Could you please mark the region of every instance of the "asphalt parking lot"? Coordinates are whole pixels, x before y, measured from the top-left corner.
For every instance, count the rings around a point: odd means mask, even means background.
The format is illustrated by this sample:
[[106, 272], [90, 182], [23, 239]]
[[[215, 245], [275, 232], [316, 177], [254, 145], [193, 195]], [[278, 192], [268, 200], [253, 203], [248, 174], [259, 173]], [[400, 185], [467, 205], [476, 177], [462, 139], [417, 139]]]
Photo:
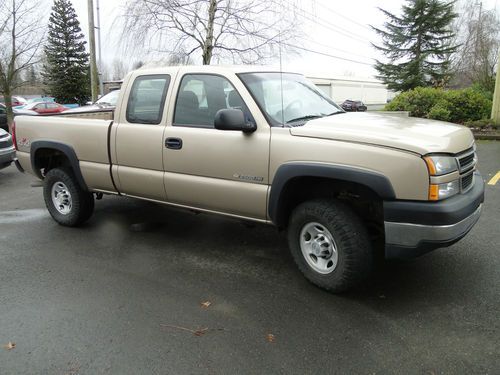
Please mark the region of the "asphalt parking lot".
[[[288, 252], [284, 235], [265, 225], [249, 226], [234, 220], [192, 213], [125, 198], [107, 197], [97, 203], [94, 217], [82, 229], [65, 228], [56, 224], [45, 211], [41, 187], [31, 186], [35, 179], [10, 167], [0, 172], [0, 374], [339, 374], [499, 374], [500, 365], [500, 183], [487, 185], [485, 209], [479, 223], [461, 242], [409, 262], [397, 262], [384, 265], [365, 288], [349, 294], [332, 295], [308, 283], [295, 266]], [[486, 182], [500, 170], [500, 142], [478, 142], [480, 169]], [[6, 346], [10, 341], [16, 344], [10, 351]]]

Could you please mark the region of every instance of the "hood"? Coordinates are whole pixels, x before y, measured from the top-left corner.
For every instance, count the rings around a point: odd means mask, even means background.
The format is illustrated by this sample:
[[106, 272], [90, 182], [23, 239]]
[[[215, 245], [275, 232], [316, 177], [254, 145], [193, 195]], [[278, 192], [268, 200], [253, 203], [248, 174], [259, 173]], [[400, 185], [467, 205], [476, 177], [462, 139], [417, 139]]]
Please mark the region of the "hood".
[[457, 153], [465, 150], [473, 145], [474, 139], [471, 131], [466, 127], [445, 122], [411, 117], [373, 113], [342, 113], [331, 116], [309, 121], [303, 126], [290, 128], [291, 135], [370, 144], [406, 150], [414, 152], [422, 155], [433, 152]]

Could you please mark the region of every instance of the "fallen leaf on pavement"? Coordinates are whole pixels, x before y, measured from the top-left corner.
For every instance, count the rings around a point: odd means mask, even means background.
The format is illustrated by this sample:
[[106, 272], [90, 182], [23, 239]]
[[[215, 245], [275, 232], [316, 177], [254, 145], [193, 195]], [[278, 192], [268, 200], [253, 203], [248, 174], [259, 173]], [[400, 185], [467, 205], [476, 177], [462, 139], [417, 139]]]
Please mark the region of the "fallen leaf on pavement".
[[194, 332], [194, 335], [199, 336], [201, 336], [205, 334], [208, 330], [208, 328], [204, 328], [199, 330], [198, 330]]
[[201, 305], [202, 308], [208, 308], [212, 303], [209, 301], [204, 301], [206, 302], [202, 302]]
[[267, 336], [267, 341], [271, 343], [275, 342], [275, 336], [273, 334], [269, 333]]
[[8, 344], [4, 345], [4, 348], [8, 350], [11, 350], [15, 348], [16, 346], [17, 345], [13, 342], [10, 342], [9, 340]]

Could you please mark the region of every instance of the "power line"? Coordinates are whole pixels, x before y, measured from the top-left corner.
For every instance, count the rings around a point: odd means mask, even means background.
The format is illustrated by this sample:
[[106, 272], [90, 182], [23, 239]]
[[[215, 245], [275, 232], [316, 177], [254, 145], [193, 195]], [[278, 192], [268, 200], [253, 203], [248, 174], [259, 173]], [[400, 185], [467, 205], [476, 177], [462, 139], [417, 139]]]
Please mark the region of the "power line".
[[319, 46], [345, 53], [355, 56], [367, 59], [373, 59], [373, 57], [358, 54], [342, 49], [327, 44], [321, 43], [317, 41], [310, 39], [308, 39], [308, 42], [310, 42]]
[[300, 16], [307, 20], [319, 25], [334, 32], [342, 35], [348, 38], [365, 44], [369, 44], [366, 37], [355, 33], [351, 31], [336, 25], [332, 25], [329, 21], [319, 17], [315, 14], [300, 8], [297, 5], [285, 0], [285, 3], [290, 7], [294, 8], [295, 12]]
[[369, 27], [361, 23], [357, 22], [357, 21], [338, 12], [329, 7], [323, 3], [316, 3], [321, 7], [322, 7], [328, 11], [341, 17], [342, 18], [367, 30], [371, 31], [373, 30]]
[[[373, 64], [371, 63], [361, 61], [342, 57], [319, 51], [313, 50], [308, 48], [295, 45], [285, 42], [280, 41], [279, 44], [282, 45], [287, 46], [291, 48], [308, 52], [336, 59], [354, 63], [369, 66], [373, 66]], [[213, 23], [218, 26], [225, 27], [228, 31], [239, 32], [239, 30], [216, 22]], [[270, 39], [260, 35], [256, 34], [252, 36], [261, 39], [267, 41]]]
[[281, 43], [284, 45], [293, 48], [301, 50], [320, 55], [336, 59], [363, 65], [369, 66], [373, 66], [373, 64], [357, 60], [342, 57], [322, 52], [313, 50], [307, 48], [294, 45], [293, 45], [289, 43]]

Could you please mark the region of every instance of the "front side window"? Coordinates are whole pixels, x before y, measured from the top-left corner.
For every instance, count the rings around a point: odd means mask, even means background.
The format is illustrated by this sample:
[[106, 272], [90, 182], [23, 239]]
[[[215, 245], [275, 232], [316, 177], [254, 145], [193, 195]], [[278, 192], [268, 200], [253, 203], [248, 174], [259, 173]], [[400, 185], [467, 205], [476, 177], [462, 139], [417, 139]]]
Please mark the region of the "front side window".
[[304, 77], [298, 74], [273, 72], [269, 73], [246, 73], [238, 75], [251, 93], [270, 122], [274, 126], [279, 126], [303, 122], [309, 119], [327, 116], [343, 112], [335, 103]]
[[174, 118], [174, 126], [194, 126], [210, 128], [214, 128], [214, 119], [217, 112], [222, 109], [242, 109], [248, 122], [253, 122], [251, 115], [243, 100], [232, 84], [224, 77], [215, 75], [197, 74], [187, 74], [182, 78], [176, 103]]
[[146, 76], [140, 76], [136, 78], [131, 89], [127, 105], [126, 118], [129, 123], [152, 124], [159, 124], [162, 118], [165, 101], [170, 81], [170, 75], [148, 75]]

